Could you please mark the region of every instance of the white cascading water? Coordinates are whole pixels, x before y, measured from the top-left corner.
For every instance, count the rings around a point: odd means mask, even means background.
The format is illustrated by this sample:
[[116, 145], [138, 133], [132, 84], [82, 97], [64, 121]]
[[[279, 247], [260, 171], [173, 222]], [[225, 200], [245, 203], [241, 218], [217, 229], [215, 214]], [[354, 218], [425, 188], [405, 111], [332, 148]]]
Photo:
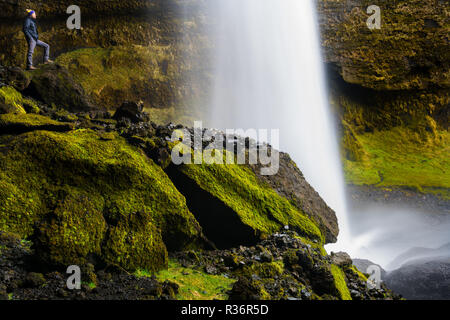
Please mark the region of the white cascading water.
[[313, 0], [209, 0], [208, 4], [211, 16], [215, 25], [213, 35], [216, 51], [213, 95], [210, 120], [210, 125], [222, 129], [280, 129], [280, 149], [289, 153], [305, 175], [307, 180], [336, 212], [339, 220], [340, 232], [338, 243], [328, 248], [334, 251], [344, 249], [351, 254], [343, 177], [337, 143], [337, 135], [330, 115], [321, 57], [318, 28]]

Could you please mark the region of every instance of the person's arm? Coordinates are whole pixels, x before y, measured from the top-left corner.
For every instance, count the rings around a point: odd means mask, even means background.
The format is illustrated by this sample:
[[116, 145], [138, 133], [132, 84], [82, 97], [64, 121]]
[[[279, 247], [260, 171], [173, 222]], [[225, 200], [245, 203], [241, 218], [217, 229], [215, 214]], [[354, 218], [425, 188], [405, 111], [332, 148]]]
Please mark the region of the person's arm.
[[26, 19], [25, 23], [24, 21], [23, 31], [28, 41], [28, 39], [33, 39], [34, 39], [34, 38], [30, 30], [31, 24], [29, 20], [30, 19]]

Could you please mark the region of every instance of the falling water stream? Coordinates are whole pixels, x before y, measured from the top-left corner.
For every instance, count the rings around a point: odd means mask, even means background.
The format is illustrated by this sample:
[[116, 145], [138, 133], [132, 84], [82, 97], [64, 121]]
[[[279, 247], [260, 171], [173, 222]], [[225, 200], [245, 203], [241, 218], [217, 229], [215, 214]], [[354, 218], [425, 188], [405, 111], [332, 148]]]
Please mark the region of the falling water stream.
[[213, 35], [216, 47], [213, 93], [210, 124], [215, 127], [223, 129], [279, 129], [280, 139], [280, 150], [288, 152], [300, 168], [308, 181], [319, 193], [338, 216], [340, 231], [338, 245], [333, 245], [332, 250], [345, 249], [348, 253], [349, 249], [344, 185], [337, 145], [338, 138], [330, 115], [322, 66], [316, 15], [313, 0], [210, 0], [209, 5], [210, 15], [215, 24]]
[[346, 203], [346, 194], [338, 145], [339, 138], [329, 107], [320, 47], [320, 39], [314, 0], [206, 0], [204, 5], [211, 23], [208, 27], [208, 36], [213, 42], [213, 67], [208, 126], [224, 129], [279, 129], [279, 149], [288, 153], [298, 165], [307, 180], [335, 212], [338, 218], [340, 232], [337, 243], [325, 246], [328, 251], [347, 251], [352, 257], [370, 259], [385, 266], [400, 253], [415, 246], [437, 247], [450, 242], [450, 219], [447, 215], [442, 220], [430, 219], [430, 212], [384, 206], [379, 203], [368, 204], [355, 209], [353, 202]]

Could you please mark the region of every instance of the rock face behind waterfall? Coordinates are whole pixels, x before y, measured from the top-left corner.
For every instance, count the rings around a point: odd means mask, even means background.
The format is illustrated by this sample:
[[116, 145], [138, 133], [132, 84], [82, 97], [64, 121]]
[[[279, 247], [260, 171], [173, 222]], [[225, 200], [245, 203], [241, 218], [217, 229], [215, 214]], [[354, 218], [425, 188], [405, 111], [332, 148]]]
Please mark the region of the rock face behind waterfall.
[[[419, 187], [421, 193], [433, 195], [438, 190], [448, 199], [449, 185], [439, 174], [433, 176], [432, 169], [441, 165], [445, 166], [446, 158], [438, 157], [447, 143], [442, 141], [448, 138], [450, 95], [450, 53], [448, 39], [447, 2], [430, 0], [393, 1], [345, 0], [318, 0], [317, 5], [322, 36], [322, 46], [327, 67], [332, 104], [341, 121], [344, 167], [348, 183], [357, 186], [391, 187], [402, 186], [407, 190]], [[370, 15], [366, 12], [370, 5], [377, 5], [381, 11], [381, 29], [370, 30], [366, 23]], [[405, 145], [409, 143], [407, 154], [398, 154], [397, 144]], [[430, 156], [415, 163], [416, 155], [422, 155], [429, 151]], [[440, 165], [426, 166], [428, 159], [435, 159]], [[390, 159], [377, 163], [384, 155], [389, 155]], [[414, 148], [422, 149], [409, 156]], [[389, 167], [402, 168], [389, 171]], [[380, 147], [379, 140], [385, 139]]]
[[[448, 4], [444, 1], [425, 0], [389, 1], [378, 3], [368, 0], [349, 1], [345, 0], [320, 0], [318, 3], [326, 60], [335, 65], [346, 82], [360, 85], [367, 88], [382, 90], [392, 90], [425, 89], [433, 85], [450, 86], [449, 69], [448, 32], [445, 12], [448, 8]], [[370, 15], [366, 12], [368, 7], [375, 4], [381, 8], [381, 30], [369, 30], [366, 23]]]

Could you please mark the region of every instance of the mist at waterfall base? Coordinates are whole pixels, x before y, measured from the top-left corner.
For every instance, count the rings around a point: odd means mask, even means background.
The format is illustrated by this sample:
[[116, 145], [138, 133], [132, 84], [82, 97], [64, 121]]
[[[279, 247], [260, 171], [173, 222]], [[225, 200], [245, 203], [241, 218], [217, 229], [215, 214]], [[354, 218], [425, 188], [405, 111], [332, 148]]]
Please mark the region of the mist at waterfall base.
[[424, 231], [423, 215], [398, 208], [385, 208], [369, 205], [348, 211], [345, 188], [339, 154], [337, 131], [331, 118], [327, 96], [314, 0], [211, 0], [206, 2], [208, 15], [213, 23], [210, 31], [214, 44], [213, 88], [208, 125], [219, 129], [279, 129], [280, 143], [274, 147], [289, 154], [299, 167], [308, 181], [336, 213], [339, 221], [340, 234], [337, 243], [326, 246], [327, 251], [346, 251], [353, 257], [369, 259], [384, 266], [403, 251], [417, 245], [437, 245], [445, 243], [448, 228], [436, 230], [426, 227], [429, 232]]
[[[348, 212], [349, 220], [349, 229], [351, 230], [352, 248], [352, 258], [359, 258], [368, 259], [380, 265], [387, 270], [391, 270], [399, 267], [402, 265], [392, 263], [398, 256], [414, 248], [419, 248], [436, 249], [450, 243], [450, 216], [437, 214], [436, 212], [429, 212], [405, 206], [383, 204], [366, 202], [367, 203], [350, 203]], [[411, 256], [411, 259], [418, 258], [421, 256]], [[449, 251], [445, 255], [450, 256]]]

